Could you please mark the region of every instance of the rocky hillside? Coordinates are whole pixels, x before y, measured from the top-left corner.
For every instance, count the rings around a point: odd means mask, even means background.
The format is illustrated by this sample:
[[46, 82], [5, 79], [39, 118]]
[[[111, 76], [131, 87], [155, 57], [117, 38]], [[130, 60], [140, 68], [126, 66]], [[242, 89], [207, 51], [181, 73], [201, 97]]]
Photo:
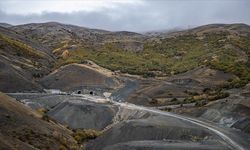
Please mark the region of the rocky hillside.
[[[106, 42], [118, 42], [133, 43], [137, 41], [137, 40], [141, 41], [142, 35], [136, 33], [124, 31], [120, 32], [113, 32], [102, 30], [96, 29], [92, 29], [71, 25], [62, 24], [54, 22], [47, 22], [49, 23], [32, 24], [28, 24], [10, 27], [14, 30], [22, 34], [26, 35], [30, 38], [40, 42], [41, 43], [48, 46], [53, 49], [53, 52], [59, 54], [66, 50], [75, 50], [80, 48], [85, 48], [91, 50], [97, 49], [103, 46]], [[127, 50], [130, 47], [128, 46]]]
[[35, 79], [41, 77], [50, 72], [52, 65], [55, 61], [53, 57], [48, 53], [49, 49], [36, 42], [31, 40], [20, 34], [10, 29], [0, 27], [0, 69], [0, 80], [1, 78], [0, 86], [0, 90], [5, 92], [28, 91], [37, 90], [39, 91], [43, 90], [41, 86], [35, 83]]
[[[170, 111], [195, 117], [222, 125], [221, 133], [229, 133], [237, 143], [249, 146], [248, 137], [250, 130], [249, 116], [250, 108], [249, 98], [250, 64], [250, 26], [243, 24], [219, 24], [207, 25], [188, 30], [144, 35], [127, 31], [113, 32], [57, 23], [50, 22], [12, 26], [4, 25], [0, 29], [0, 91], [5, 92], [42, 114], [35, 113], [4, 94], [0, 94], [0, 149], [73, 149], [77, 146], [75, 141], [89, 149], [143, 149], [147, 148], [164, 149], [169, 148], [184, 149], [188, 146], [194, 149], [229, 149], [221, 135], [207, 127], [196, 125], [185, 119], [179, 119], [170, 115], [165, 111]], [[150, 112], [148, 108], [124, 103], [118, 103], [116, 101], [154, 107]], [[55, 121], [73, 129], [74, 133], [57, 125]], [[155, 113], [155, 109], [160, 109], [166, 112]], [[108, 101], [102, 97], [108, 97], [114, 101]]]
[[33, 24], [29, 24], [10, 27], [14, 30], [49, 47], [53, 49], [54, 54], [58, 57], [57, 67], [73, 62], [82, 63], [86, 60], [91, 60], [104, 67], [116, 71], [118, 70], [124, 73], [137, 74], [147, 76], [163, 76], [180, 73], [204, 65], [228, 72], [232, 72], [241, 76], [244, 80], [248, 80], [249, 67], [249, 26], [244, 24], [217, 24], [207, 25], [183, 31], [174, 32], [166, 34], [162, 33], [158, 36], [148, 36], [130, 32], [112, 32], [85, 28], [81, 27], [50, 22], [51, 23]]
[[71, 131], [58, 125], [52, 122], [48, 122], [41, 119], [42, 116], [34, 112], [29, 108], [18, 102], [14, 99], [0, 92], [0, 121], [1, 119], [0, 128], [0, 149], [6, 149], [10, 150], [21, 149], [33, 150], [38, 149], [78, 149], [77, 143], [73, 137]]
[[230, 32], [231, 34], [240, 35], [244, 35], [249, 36], [250, 30], [249, 32], [250, 27], [248, 25], [244, 24], [209, 24], [207, 25], [201, 26], [191, 29], [183, 31], [176, 31], [165, 33], [159, 33], [158, 35], [162, 37], [167, 37], [183, 35], [188, 34], [193, 34], [200, 35], [208, 33], [228, 32]]
[[111, 72], [104, 73], [104, 71], [100, 70], [99, 72], [98, 69], [87, 65], [79, 64], [71, 64], [64, 66], [54, 71], [39, 81], [40, 84], [47, 89], [59, 89], [63, 91], [76, 91], [82, 89], [87, 89], [90, 91], [102, 92], [108, 91], [115, 88], [120, 86], [121, 83], [113, 76]]
[[[127, 31], [115, 32], [93, 29], [70, 25], [67, 25], [54, 22], [36, 23], [7, 27], [9, 28], [2, 28], [1, 39], [5, 42], [12, 42], [10, 37], [9, 40], [6, 35], [7, 31], [13, 33], [8, 35], [13, 38], [18, 36], [18, 42], [14, 42], [14, 47], [18, 45], [20, 50], [20, 43], [24, 43], [31, 47], [26, 48], [22, 45], [23, 50], [21, 54], [15, 52], [17, 56], [30, 58], [20, 61], [33, 60], [32, 57], [44, 58], [39, 60], [36, 64], [31, 64], [37, 71], [39, 66], [44, 68], [45, 72], [34, 74], [34, 76], [42, 77], [49, 72], [44, 67], [48, 66], [47, 59], [51, 60], [47, 54], [51, 55], [56, 58], [55, 63], [50, 63], [52, 70], [56, 69], [67, 64], [76, 63], [85, 64], [90, 60], [105, 68], [118, 72], [132, 74], [140, 75], [144, 77], [163, 77], [184, 72], [203, 66], [213, 69], [235, 74], [235, 78], [230, 80], [227, 86], [232, 87], [236, 87], [244, 85], [249, 82], [250, 76], [249, 61], [250, 45], [249, 26], [244, 24], [217, 24], [207, 25], [187, 30], [169, 33], [160, 33], [156, 36], [152, 35], [144, 35]], [[6, 46], [2, 44], [2, 53], [6, 53], [6, 49], [10, 49], [6, 43]], [[25, 37], [20, 38], [23, 34]], [[33, 43], [39, 43], [38, 45]]]
[[[46, 94], [36, 93], [37, 94], [25, 93], [14, 93], [10, 96], [16, 97], [18, 101], [22, 102], [34, 109], [40, 109], [45, 107], [47, 111], [47, 115], [51, 118], [75, 130], [74, 137], [81, 143], [85, 143], [84, 147], [88, 150], [100, 150], [107, 149], [111, 150], [148, 149], [197, 149], [213, 150], [222, 149], [233, 149], [214, 131], [186, 120], [187, 119], [179, 119], [178, 117], [174, 117], [167, 112], [159, 111], [129, 104], [114, 105], [114, 103], [100, 97], [87, 95]], [[224, 133], [233, 139], [247, 147], [249, 147], [248, 136], [240, 132], [234, 133], [231, 129], [225, 128], [224, 131], [221, 127], [214, 129]]]

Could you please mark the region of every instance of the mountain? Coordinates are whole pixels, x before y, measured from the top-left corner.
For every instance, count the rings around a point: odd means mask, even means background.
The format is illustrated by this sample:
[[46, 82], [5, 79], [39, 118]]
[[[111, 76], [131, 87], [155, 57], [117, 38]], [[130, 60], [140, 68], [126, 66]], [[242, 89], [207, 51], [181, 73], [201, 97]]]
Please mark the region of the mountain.
[[[19, 42], [13, 46], [23, 43], [31, 47], [32, 55], [42, 58], [38, 62], [34, 63], [34, 59], [28, 55], [25, 60], [31, 60], [29, 66], [36, 64], [35, 68], [23, 69], [21, 71], [25, 70], [30, 75], [20, 75], [28, 76], [28, 80], [46, 75], [51, 71], [64, 65], [74, 63], [85, 63], [89, 60], [105, 68], [123, 73], [140, 75], [146, 77], [163, 76], [167, 76], [184, 72], [194, 69], [200, 66], [204, 66], [234, 74], [241, 79], [239, 84], [246, 84], [249, 80], [249, 50], [249, 30], [250, 26], [243, 24], [212, 24], [198, 27], [182, 31], [167, 33], [162, 33], [158, 36], [149, 36], [127, 31], [113, 32], [70, 25], [52, 22], [46, 23], [36, 23], [13, 26], [9, 28], [1, 28], [2, 39], [6, 44], [6, 37], [10, 37]], [[6, 53], [7, 46], [2, 45], [2, 56], [10, 55]], [[22, 53], [21, 56], [14, 59], [8, 59], [13, 61], [25, 57]], [[24, 53], [28, 49], [22, 47]], [[12, 44], [10, 49], [14, 49]], [[10, 57], [14, 58], [13, 53]], [[19, 62], [25, 61], [21, 59]], [[36, 75], [32, 70], [35, 70]]]
[[[198, 149], [227, 149], [231, 146], [236, 147], [248, 147], [249, 143], [250, 121], [249, 123], [250, 105], [249, 101], [250, 93], [250, 43], [249, 26], [244, 24], [216, 24], [206, 25], [182, 31], [162, 32], [155, 34], [142, 34], [126, 31], [114, 32], [52, 22], [46, 23], [34, 23], [8, 27], [0, 27], [0, 90], [17, 99], [17, 101], [0, 92], [0, 149], [21, 149], [74, 149], [77, 140], [78, 144], [88, 149], [122, 149], [169, 148], [184, 149], [192, 147]], [[39, 115], [18, 102], [23, 103], [42, 114]], [[185, 115], [184, 117], [163, 111], [169, 111]], [[59, 123], [71, 128], [73, 132], [62, 127]]]
[[164, 37], [174, 36], [191, 34], [200, 35], [208, 33], [228, 32], [231, 34], [242, 35], [250, 36], [249, 35], [250, 31], [248, 30], [250, 29], [249, 25], [240, 23], [235, 23], [237, 24], [211, 24], [200, 26], [193, 28], [185, 30], [179, 30], [171, 32], [159, 34], [159, 36]]
[[[7, 28], [1, 27], [0, 29], [1, 41], [1, 62], [2, 66], [1, 77], [3, 80], [0, 85], [0, 89], [5, 92], [24, 91], [43, 91], [43, 87], [36, 82], [36, 80], [50, 73], [62, 58], [67, 57], [67, 53], [84, 48], [92, 52], [100, 48], [107, 47], [108, 44], [113, 43], [118, 45], [125, 49], [132, 49], [136, 47], [136, 51], [142, 50], [135, 45], [142, 45], [142, 43], [136, 40], [141, 40], [142, 35], [136, 33], [124, 31], [118, 32], [111, 32], [102, 30], [85, 28], [71, 25], [67, 25], [53, 22], [48, 23], [20, 25]], [[54, 57], [59, 59], [55, 61]]]
[[109, 42], [105, 42], [104, 45], [93, 49], [89, 47], [79, 47], [75, 50], [69, 51], [68, 58], [59, 59], [56, 66], [59, 66], [74, 62], [79, 63], [85, 60], [91, 60], [104, 67], [114, 71], [120, 71], [124, 73], [134, 74], [146, 76], [167, 76], [172, 74], [176, 74], [190, 70], [200, 66], [206, 66], [220, 70], [236, 74], [247, 80], [249, 79], [249, 43], [250, 35], [243, 31], [250, 29], [248, 25], [234, 24], [230, 25], [212, 25], [204, 26], [193, 29], [168, 34], [165, 36], [156, 37], [144, 36], [139, 40], [131, 41], [127, 42], [127, 40]]
[[91, 29], [72, 25], [68, 25], [55, 22], [49, 22], [47, 23], [29, 24], [14, 26], [10, 28], [14, 30], [16, 30], [15, 31], [28, 36], [30, 38], [39, 41], [39, 42], [48, 46], [54, 50], [54, 52], [61, 50], [67, 50], [65, 49], [72, 50], [77, 49], [80, 47], [84, 47], [94, 49], [107, 41], [113, 41], [134, 40], [139, 39], [142, 35], [135, 33], [122, 31], [124, 32], [112, 32], [103, 30], [95, 29]]

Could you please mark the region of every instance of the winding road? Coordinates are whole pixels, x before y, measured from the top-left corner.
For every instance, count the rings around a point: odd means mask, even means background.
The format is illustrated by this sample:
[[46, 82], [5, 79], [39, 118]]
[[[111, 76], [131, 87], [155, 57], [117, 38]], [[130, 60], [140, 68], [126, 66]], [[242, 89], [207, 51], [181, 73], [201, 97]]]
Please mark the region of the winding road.
[[[219, 127], [203, 121], [193, 118], [185, 116], [175, 114], [168, 112], [163, 111], [152, 108], [141, 106], [136, 105], [128, 103], [123, 103], [110, 100], [102, 97], [89, 95], [77, 94], [73, 94], [71, 95], [77, 96], [84, 100], [92, 101], [98, 103], [103, 103], [110, 102], [114, 105], [121, 107], [123, 107], [129, 109], [146, 111], [152, 113], [159, 114], [165, 116], [172, 117], [185, 121], [192, 123], [199, 126], [207, 129], [213, 132], [214, 133], [226, 142], [231, 149], [236, 150], [244, 150], [248, 149], [244, 147], [237, 142], [233, 139]], [[40, 93], [8, 93], [8, 95], [38, 95], [42, 93]]]
[[[129, 103], [125, 103], [113, 101], [111, 101], [114, 105], [115, 105], [129, 109], [141, 110], [153, 113], [158, 114], [165, 116], [172, 117], [185, 121], [192, 123], [199, 126], [207, 129], [211, 131], [217, 135], [222, 139], [234, 150], [246, 150], [246, 148], [245, 148], [236, 142], [227, 135], [221, 131], [220, 132], [220, 128], [216, 126], [200, 120], [193, 118], [175, 114], [173, 113], [163, 111], [152, 108], [150, 108]], [[100, 102], [110, 101], [110, 100], [101, 98], [102, 97], [95, 97], [87, 95], [80, 95], [86, 99], [87, 99], [91, 101]]]
[[222, 132], [215, 126], [200, 120], [188, 117], [175, 114], [158, 110], [157, 110], [150, 108], [145, 107], [127, 103], [121, 103], [115, 102], [114, 104], [131, 109], [134, 109], [146, 111], [153, 113], [160, 114], [160, 115], [172, 117], [177, 118], [181, 120], [189, 122], [205, 128], [213, 132], [224, 140], [232, 149], [237, 150], [246, 150], [243, 147], [233, 140], [228, 136]]

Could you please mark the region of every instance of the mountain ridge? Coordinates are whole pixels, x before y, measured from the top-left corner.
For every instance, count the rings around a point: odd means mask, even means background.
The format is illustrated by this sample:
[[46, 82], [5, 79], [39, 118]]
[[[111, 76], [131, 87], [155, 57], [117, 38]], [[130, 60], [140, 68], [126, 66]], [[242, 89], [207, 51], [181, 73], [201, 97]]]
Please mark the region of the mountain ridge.
[[[15, 100], [0, 92], [0, 127], [0, 147], [14, 149], [13, 145], [17, 143], [23, 149], [78, 149], [77, 146], [86, 146], [86, 149], [100, 149], [104, 147], [108, 149], [127, 148], [128, 144], [132, 148], [155, 148], [159, 146], [163, 149], [172, 147], [177, 149], [195, 146], [198, 149], [228, 149], [228, 145], [222, 141], [215, 132], [231, 136], [234, 143], [247, 147], [249, 144], [248, 140], [250, 129], [249, 116], [250, 112], [249, 105], [250, 90], [249, 86], [250, 76], [250, 43], [249, 26], [240, 24], [226, 25], [207, 25], [188, 30], [154, 36], [149, 36], [127, 31], [114, 32], [84, 28], [52, 22], [48, 23], [13, 26], [8, 28], [0, 27], [0, 91], [5, 92], [17, 99]], [[191, 123], [187, 126], [186, 118], [175, 117], [164, 110], [187, 115], [197, 118], [197, 121], [207, 125], [206, 119], [212, 124], [216, 124], [212, 131], [206, 129], [211, 125], [196, 127]], [[21, 102], [39, 112], [43, 120], [34, 117], [28, 114], [36, 114], [17, 101]], [[144, 141], [150, 142], [146, 147]], [[223, 127], [216, 129], [218, 124]], [[136, 105], [148, 106], [142, 108]], [[87, 143], [88, 139], [95, 139]], [[157, 116], [154, 112], [160, 112]]]
[[[35, 71], [27, 71], [33, 76], [29, 80], [33, 78], [35, 82], [55, 69], [67, 64], [76, 63], [85, 63], [90, 60], [99, 65], [110, 70], [124, 73], [140, 75], [146, 77], [163, 76], [168, 76], [190, 70], [200, 66], [206, 66], [235, 74], [242, 79], [245, 84], [249, 79], [248, 75], [249, 53], [248, 41], [250, 37], [245, 30], [249, 30], [249, 26], [245, 24], [210, 24], [182, 31], [175, 32], [160, 36], [149, 36], [127, 31], [122, 31], [114, 32], [88, 28], [54, 22], [48, 22], [46, 23], [34, 23], [14, 26], [7, 28], [0, 28], [1, 36], [6, 35], [12, 37], [14, 43], [26, 46], [30, 49], [34, 49], [35, 54], [38, 52], [45, 53], [44, 58], [40, 60], [40, 66], [48, 66], [46, 70], [36, 68]], [[21, 58], [24, 56], [15, 56], [21, 54], [10, 54], [5, 49], [2, 53], [3, 58]], [[237, 72], [237, 69], [246, 71]], [[26, 50], [23, 46], [22, 51]], [[2, 45], [3, 49], [6, 46]]]

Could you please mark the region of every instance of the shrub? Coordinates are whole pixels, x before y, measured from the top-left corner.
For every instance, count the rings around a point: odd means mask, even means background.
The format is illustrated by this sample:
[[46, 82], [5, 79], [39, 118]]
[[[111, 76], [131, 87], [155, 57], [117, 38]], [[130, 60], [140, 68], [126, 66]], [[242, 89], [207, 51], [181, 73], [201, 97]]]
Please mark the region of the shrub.
[[204, 100], [200, 100], [202, 101], [197, 101], [195, 104], [195, 106], [200, 107], [206, 105], [208, 103]]
[[49, 121], [50, 120], [48, 114], [47, 116], [48, 109], [44, 108], [40, 108], [36, 110], [38, 113], [42, 115], [42, 119], [46, 121]]
[[155, 73], [151, 72], [146, 72], [148, 73], [144, 73], [143, 76], [144, 78], [155, 77], [156, 76]]
[[218, 94], [214, 97], [215, 98], [211, 100], [213, 100], [222, 99], [230, 96], [230, 94], [226, 92], [221, 92], [217, 93]]
[[152, 99], [148, 102], [153, 105], [155, 104], [159, 104], [158, 103], [157, 99], [153, 99], [155, 98]]
[[209, 88], [204, 88], [203, 91], [205, 93], [209, 92], [210, 91], [212, 90]]
[[172, 108], [164, 108], [163, 110], [168, 112], [172, 111]]
[[174, 102], [178, 100], [177, 98], [173, 98], [172, 97], [171, 102]]
[[100, 131], [89, 129], [84, 130], [86, 129], [77, 129], [73, 134], [73, 136], [78, 143], [80, 144], [89, 140], [94, 139], [102, 134], [102, 132]]
[[[146, 40], [143, 45], [143, 51], [139, 52], [124, 50], [120, 42], [106, 42], [97, 48], [93, 46], [89, 47], [88, 45], [80, 47], [78, 50], [70, 51], [70, 54], [68, 58], [63, 61], [61, 57], [55, 66], [59, 67], [66, 64], [75, 62], [78, 63], [82, 63], [86, 60], [91, 60], [103, 67], [115, 71], [119, 70], [123, 73], [127, 73], [140, 75], [144, 77], [164, 76], [184, 72], [202, 65], [205, 65], [218, 70], [232, 73], [238, 76], [242, 81], [238, 83], [235, 83], [235, 87], [241, 86], [247, 83], [250, 79], [249, 59], [247, 62], [239, 62], [240, 57], [238, 52], [235, 47], [245, 51], [249, 58], [250, 50], [249, 37], [226, 38], [231, 34], [227, 32], [219, 32], [217, 33], [209, 33], [205, 34], [201, 41], [200, 36], [192, 35], [182, 35], [171, 38], [152, 40]], [[225, 44], [231, 44], [233, 48], [225, 48]], [[178, 56], [178, 61], [176, 61], [176, 56]], [[229, 87], [233, 86], [228, 85]]]
[[235, 79], [230, 79], [226, 81], [223, 85], [223, 88], [229, 89], [233, 88], [237, 88], [245, 86], [248, 82], [248, 80], [247, 79], [233, 78]]

